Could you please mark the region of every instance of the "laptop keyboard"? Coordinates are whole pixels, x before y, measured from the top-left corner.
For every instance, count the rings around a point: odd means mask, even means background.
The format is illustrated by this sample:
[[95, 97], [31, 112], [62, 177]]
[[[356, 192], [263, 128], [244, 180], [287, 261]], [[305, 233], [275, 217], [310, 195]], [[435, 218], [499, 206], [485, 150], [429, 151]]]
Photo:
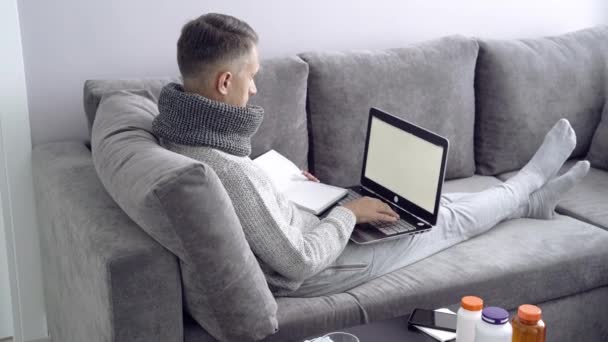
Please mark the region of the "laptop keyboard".
[[[406, 232], [413, 231], [417, 228], [402, 219], [401, 219], [396, 222], [387, 222], [373, 221], [368, 223], [379, 230], [387, 236], [394, 235]], [[349, 189], [349, 190], [346, 196], [338, 202], [339, 206], [344, 204], [362, 197], [359, 193]]]

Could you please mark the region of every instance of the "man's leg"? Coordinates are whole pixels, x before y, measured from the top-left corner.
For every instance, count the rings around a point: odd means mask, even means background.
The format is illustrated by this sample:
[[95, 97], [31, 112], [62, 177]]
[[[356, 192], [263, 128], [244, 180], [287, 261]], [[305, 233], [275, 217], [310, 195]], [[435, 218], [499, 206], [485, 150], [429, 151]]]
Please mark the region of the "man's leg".
[[[532, 203], [532, 199], [540, 196], [532, 196], [552, 177], [557, 173], [576, 145], [576, 137], [569, 123], [562, 118], [546, 136], [542, 145], [529, 162], [513, 177], [503, 183], [477, 193], [456, 193], [443, 196], [436, 226], [429, 232], [402, 239], [390, 241], [378, 245], [375, 254], [374, 266], [371, 272], [374, 277], [388, 273], [413, 263], [487, 231], [503, 220], [519, 217], [527, 213], [521, 208], [528, 208], [528, 203]], [[559, 189], [553, 185], [551, 192], [554, 199], [566, 188], [561, 180]], [[580, 170], [575, 177], [569, 176], [569, 184], [574, 180], [580, 180]]]
[[[569, 170], [560, 176], [552, 179], [538, 190], [530, 195], [528, 202], [521, 206], [511, 215], [506, 219], [528, 218], [548, 220], [554, 218], [555, 209], [561, 198], [584, 178], [590, 169], [590, 163], [587, 161], [579, 161]], [[441, 205], [444, 206], [458, 201], [472, 195], [474, 193], [446, 193], [441, 198]]]
[[543, 186], [561, 167], [576, 145], [574, 131], [566, 120], [560, 120], [546, 136], [542, 145], [527, 165], [515, 176], [503, 183], [481, 192], [457, 195], [458, 200], [450, 202], [457, 196], [446, 196], [439, 210], [438, 222], [429, 232], [366, 246], [349, 243], [334, 265], [305, 281], [301, 288], [288, 296], [305, 297], [341, 292], [374, 278], [411, 264], [468, 239], [487, 231], [498, 223], [510, 217], [527, 202], [531, 194]]
[[322, 271], [305, 281], [297, 291], [293, 292], [286, 295], [290, 297], [314, 297], [342, 292], [355, 287], [375, 277], [372, 273], [375, 256], [375, 245], [358, 245], [352, 242], [349, 242], [337, 260]]
[[512, 219], [524, 217], [538, 219], [552, 219], [554, 215], [556, 207], [563, 195], [570, 190], [584, 178], [590, 169], [590, 163], [587, 161], [579, 161], [568, 171], [562, 175], [551, 180], [545, 184], [542, 188], [530, 195], [529, 201], [515, 211], [509, 218]]
[[401, 239], [389, 241], [377, 245], [376, 256], [373, 266], [372, 277], [377, 277], [414, 263], [480, 234], [488, 231], [502, 221], [512, 216], [524, 203], [509, 185], [505, 183], [477, 193], [461, 194], [446, 197], [444, 203], [440, 208], [437, 224], [428, 232]]
[[294, 293], [288, 296], [301, 297], [309, 297], [342, 292], [375, 278], [412, 264], [475, 236], [487, 231], [503, 220], [513, 215], [525, 203], [516, 193], [511, 184], [503, 183], [478, 193], [460, 193], [443, 196], [437, 224], [428, 232], [369, 245], [357, 245], [350, 242], [335, 263], [323, 271], [309, 279]]

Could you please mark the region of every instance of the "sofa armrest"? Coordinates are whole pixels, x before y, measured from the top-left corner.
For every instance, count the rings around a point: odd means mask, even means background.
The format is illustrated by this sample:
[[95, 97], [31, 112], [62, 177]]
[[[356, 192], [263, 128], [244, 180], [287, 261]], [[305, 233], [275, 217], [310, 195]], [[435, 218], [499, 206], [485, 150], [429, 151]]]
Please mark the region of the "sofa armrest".
[[98, 178], [93, 165], [90, 152], [83, 143], [75, 142], [41, 144], [34, 148], [32, 156], [44, 281], [45, 298], [49, 329], [53, 341], [75, 342], [80, 341], [183, 341], [183, 321], [181, 280], [177, 258], [144, 233], [117, 205], [105, 190]]

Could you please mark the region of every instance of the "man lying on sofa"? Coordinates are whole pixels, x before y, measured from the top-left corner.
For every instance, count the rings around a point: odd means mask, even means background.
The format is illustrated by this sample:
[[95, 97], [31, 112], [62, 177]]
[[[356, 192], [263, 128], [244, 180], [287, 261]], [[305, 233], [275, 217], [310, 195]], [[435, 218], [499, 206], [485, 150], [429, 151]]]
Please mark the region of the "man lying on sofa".
[[563, 175], [555, 176], [576, 145], [575, 133], [566, 119], [560, 120], [546, 136], [539, 150], [519, 173], [504, 183], [478, 193], [443, 195], [437, 224], [430, 232], [368, 245], [347, 243], [355, 224], [370, 221], [396, 221], [399, 217], [388, 205], [376, 199], [365, 197], [334, 208], [323, 220], [300, 210], [274, 189], [268, 177], [254, 165], [249, 156], [251, 151], [250, 140], [262, 122], [264, 112], [262, 108], [247, 104], [249, 97], [257, 93], [254, 79], [259, 68], [257, 46], [258, 36], [250, 26], [234, 17], [218, 14], [206, 14], [186, 24], [178, 41], [178, 62], [184, 86], [173, 83], [164, 87], [159, 98], [159, 114], [153, 124], [153, 130], [166, 148], [201, 161], [213, 168], [223, 183], [232, 201], [250, 247], [257, 257], [271, 289], [276, 296], [316, 296], [344, 291], [369, 280], [403, 267], [489, 230], [503, 220], [525, 217], [550, 220], [561, 194], [570, 189], [585, 176], [589, 168], [588, 161], [579, 162]]

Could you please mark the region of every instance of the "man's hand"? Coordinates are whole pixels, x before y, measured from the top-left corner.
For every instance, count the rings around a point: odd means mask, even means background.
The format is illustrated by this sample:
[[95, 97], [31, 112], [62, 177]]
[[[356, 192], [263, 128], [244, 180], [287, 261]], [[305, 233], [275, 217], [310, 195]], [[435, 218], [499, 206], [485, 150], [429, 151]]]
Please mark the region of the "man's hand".
[[343, 206], [352, 211], [355, 215], [358, 223], [363, 223], [375, 221], [391, 222], [395, 222], [399, 219], [399, 215], [387, 204], [377, 199], [366, 196], [344, 204]]
[[305, 170], [303, 170], [302, 173], [308, 180], [316, 182], [320, 182], [318, 178], [317, 178], [309, 172]]

